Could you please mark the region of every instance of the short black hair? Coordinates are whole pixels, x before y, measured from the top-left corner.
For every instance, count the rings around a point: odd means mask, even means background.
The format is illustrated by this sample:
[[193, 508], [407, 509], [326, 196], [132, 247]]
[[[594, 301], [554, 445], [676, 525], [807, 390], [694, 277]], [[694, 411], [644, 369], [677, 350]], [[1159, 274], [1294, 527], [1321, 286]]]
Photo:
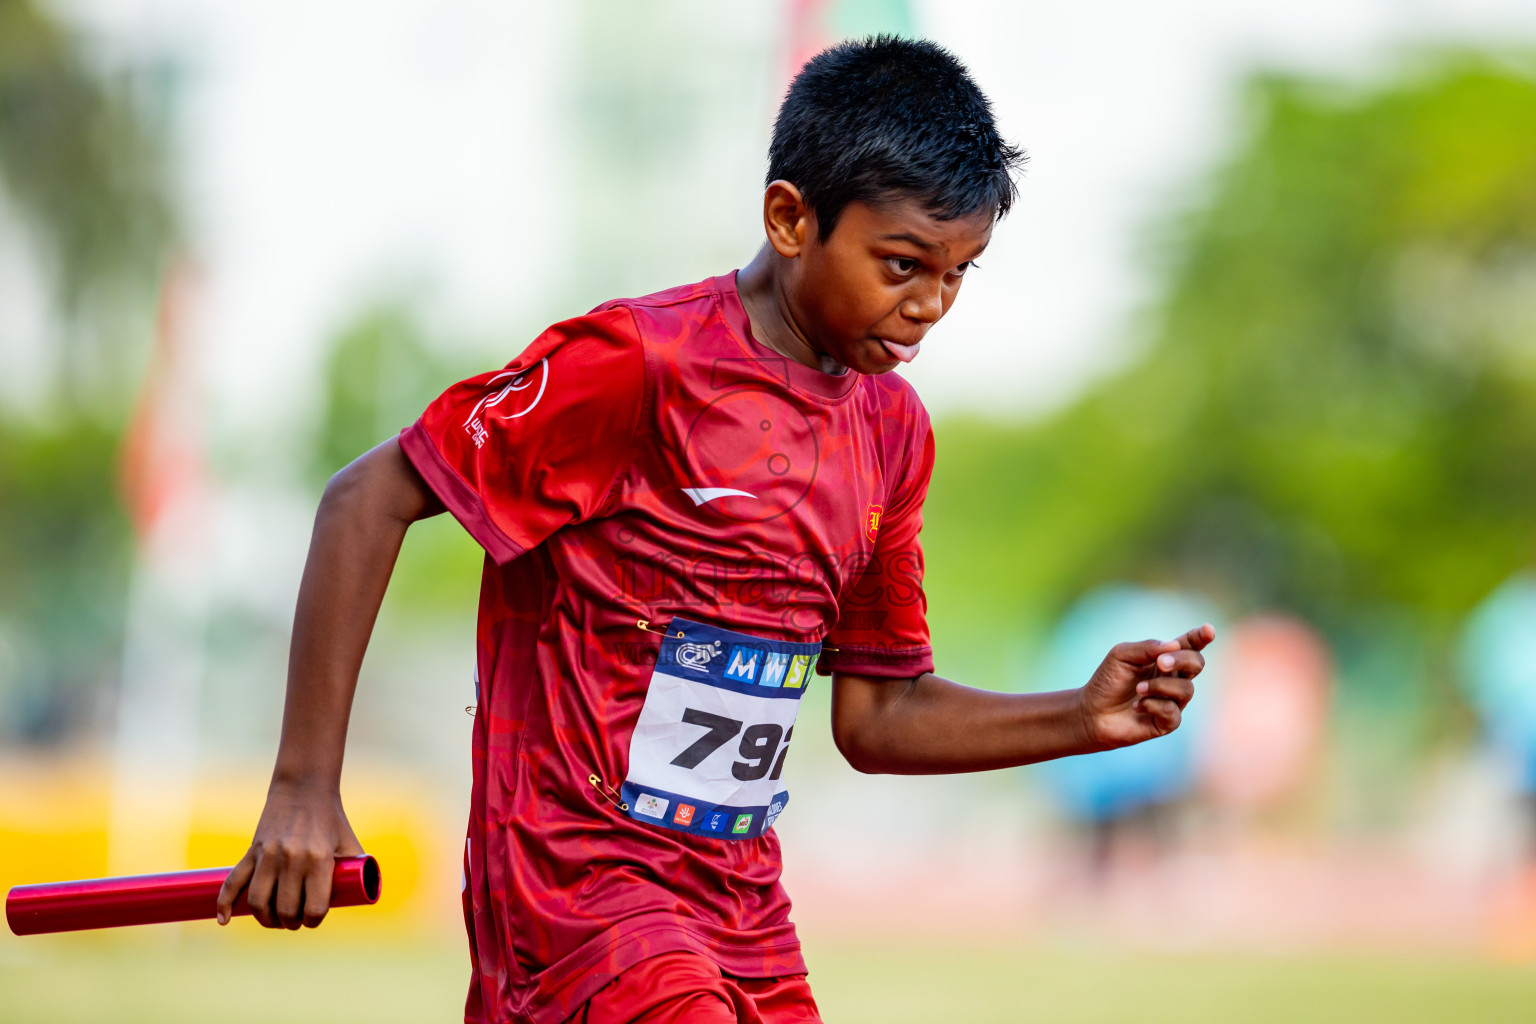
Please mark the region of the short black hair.
[[915, 198], [941, 219], [954, 219], [989, 210], [997, 218], [1007, 213], [1017, 193], [1013, 173], [1026, 159], [1023, 150], [1004, 141], [994, 123], [990, 104], [959, 59], [934, 42], [881, 35], [838, 43], [813, 57], [794, 78], [778, 113], [769, 152], [767, 183], [782, 179], [795, 185], [817, 217], [821, 239], [827, 239], [849, 202], [877, 203], [905, 197]]

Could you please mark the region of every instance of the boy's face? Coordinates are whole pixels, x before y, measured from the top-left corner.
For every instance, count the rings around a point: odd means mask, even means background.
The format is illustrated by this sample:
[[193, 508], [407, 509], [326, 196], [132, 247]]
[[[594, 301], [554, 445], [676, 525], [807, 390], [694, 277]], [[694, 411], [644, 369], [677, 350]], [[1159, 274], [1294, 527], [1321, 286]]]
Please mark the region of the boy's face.
[[940, 220], [916, 200], [903, 199], [877, 204], [851, 202], [842, 212], [829, 238], [820, 240], [813, 214], [806, 210], [801, 245], [789, 273], [787, 296], [796, 321], [815, 349], [861, 374], [882, 374], [915, 357], [926, 331], [947, 312], [959, 291], [964, 275], [989, 242], [994, 222], [990, 211], [951, 220]]

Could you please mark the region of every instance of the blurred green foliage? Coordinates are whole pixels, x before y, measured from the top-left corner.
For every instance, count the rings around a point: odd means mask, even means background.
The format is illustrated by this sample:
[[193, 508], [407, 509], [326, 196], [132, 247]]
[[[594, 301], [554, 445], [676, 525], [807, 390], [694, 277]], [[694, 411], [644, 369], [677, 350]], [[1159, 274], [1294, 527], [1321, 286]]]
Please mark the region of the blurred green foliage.
[[363, 309], [335, 334], [325, 368], [322, 418], [313, 453], [311, 479], [321, 485], [337, 470], [415, 421], [427, 404], [452, 383], [477, 371], [450, 364], [429, 341], [419, 319], [407, 304], [380, 304]]
[[119, 658], [132, 537], [117, 492], [117, 458], [124, 421], [152, 329], [159, 274], [175, 230], [165, 177], [164, 141], [153, 116], [146, 115], [131, 74], [108, 74], [88, 62], [82, 43], [30, 0], [0, 0], [0, 226], [24, 228], [31, 256], [46, 269], [59, 317], [50, 339], [53, 372], [31, 416], [0, 408], [0, 736], [45, 740], [59, 738], [88, 716]]
[[[1346, 685], [1377, 685], [1413, 703], [1414, 674], [1439, 672], [1455, 627], [1470, 608], [1536, 552], [1536, 64], [1458, 55], [1423, 61], [1387, 85], [1365, 88], [1282, 75], [1263, 76], [1250, 85], [1251, 134], [1209, 185], [1207, 202], [1162, 227], [1167, 281], [1143, 355], [1058, 415], [1028, 427], [951, 419], [939, 428], [940, 457], [927, 510], [931, 603], [939, 642], [985, 678], [1007, 684], [1008, 668], [987, 636], [1035, 634], [1083, 591], [1111, 580], [1191, 588], [1218, 598], [1233, 613], [1276, 608], [1302, 615], [1328, 632], [1345, 660]], [[1387, 645], [1408, 648], [1383, 660]]]
[[163, 116], [165, 78], [130, 70], [110, 72], [89, 63], [83, 44], [33, 0], [0, 0], [0, 197], [34, 233], [36, 255], [49, 269], [66, 330], [61, 331], [56, 396], [79, 413], [91, 408], [119, 412], [129, 399], [120, 382], [138, 369], [148, 331], [148, 319], [175, 224], [168, 188]]
[[82, 420], [53, 432], [0, 421], [0, 623], [0, 735], [39, 741], [57, 740], [91, 714], [95, 697], [113, 676], [120, 651], [130, 545], [130, 528], [117, 500], [115, 471], [119, 439], [113, 431]]
[[[337, 470], [414, 422], [429, 403], [453, 383], [493, 367], [447, 356], [444, 346], [432, 343], [424, 326], [409, 304], [383, 303], [364, 309], [337, 333], [325, 367], [324, 405], [311, 468], [311, 482], [317, 489]], [[477, 592], [475, 571], [483, 556], [473, 540], [446, 515], [414, 526], [402, 550], [391, 583], [386, 616], [399, 612], [448, 619], [455, 615], [472, 615]], [[523, 346], [514, 345], [505, 357], [509, 360]]]

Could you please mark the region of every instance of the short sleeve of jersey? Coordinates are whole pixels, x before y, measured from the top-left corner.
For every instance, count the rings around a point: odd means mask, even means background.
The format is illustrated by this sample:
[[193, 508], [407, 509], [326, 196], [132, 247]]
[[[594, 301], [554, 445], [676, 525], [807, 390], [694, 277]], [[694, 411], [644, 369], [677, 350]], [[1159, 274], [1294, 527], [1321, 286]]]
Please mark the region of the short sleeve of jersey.
[[[926, 414], [911, 424], [917, 434], [888, 508], [867, 510], [865, 527], [877, 531], [872, 558], [856, 584], [840, 600], [838, 622], [827, 638], [827, 648], [817, 666], [822, 673], [845, 672], [874, 677], [910, 678], [933, 670], [934, 665], [926, 614], [926, 597], [922, 585], [924, 565], [919, 539], [923, 507], [934, 463], [934, 440]], [[873, 526], [867, 519], [878, 516]]]
[[446, 507], [496, 562], [504, 564], [538, 545], [561, 527], [593, 517], [603, 508], [621, 469], [629, 463], [644, 399], [644, 355], [631, 312], [622, 306], [563, 322], [546, 330], [516, 359], [501, 370], [473, 377], [448, 388], [401, 437], [402, 450]]

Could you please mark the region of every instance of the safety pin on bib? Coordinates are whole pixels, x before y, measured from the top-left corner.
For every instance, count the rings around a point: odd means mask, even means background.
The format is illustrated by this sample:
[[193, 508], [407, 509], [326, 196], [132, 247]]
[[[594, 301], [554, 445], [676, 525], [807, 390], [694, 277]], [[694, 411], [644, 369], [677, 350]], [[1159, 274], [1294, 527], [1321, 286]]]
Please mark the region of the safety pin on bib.
[[590, 774], [588, 781], [601, 796], [622, 812], [627, 813], [630, 809], [629, 803], [623, 801], [621, 795], [605, 782], [596, 774]]

